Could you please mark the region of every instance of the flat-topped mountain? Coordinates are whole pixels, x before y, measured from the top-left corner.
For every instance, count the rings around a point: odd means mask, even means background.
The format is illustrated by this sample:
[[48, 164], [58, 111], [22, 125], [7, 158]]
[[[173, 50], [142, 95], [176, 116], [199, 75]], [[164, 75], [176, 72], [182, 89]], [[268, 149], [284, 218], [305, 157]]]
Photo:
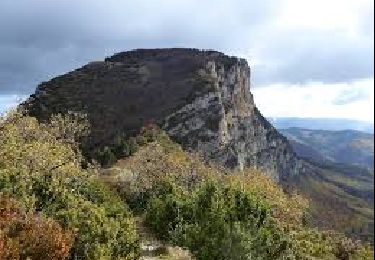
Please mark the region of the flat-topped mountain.
[[137, 133], [142, 126], [151, 123], [155, 123], [165, 130], [171, 138], [182, 145], [185, 149], [199, 152], [207, 160], [212, 160], [230, 168], [249, 166], [262, 170], [277, 180], [300, 173], [302, 167], [286, 138], [279, 134], [275, 128], [264, 118], [256, 107], [250, 89], [250, 68], [245, 60], [227, 56], [220, 52], [173, 48], [175, 49], [140, 49], [116, 54], [102, 61], [92, 62], [81, 68], [40, 84], [35, 92], [24, 104], [31, 115], [44, 120], [53, 114], [71, 111], [79, 111], [87, 114], [92, 128], [89, 140], [83, 144], [83, 150], [102, 149], [110, 144], [120, 135]]
[[142, 127], [155, 123], [166, 132], [173, 141], [179, 143], [185, 150], [197, 152], [207, 161], [212, 161], [229, 168], [253, 167], [282, 184], [284, 189], [297, 189], [311, 201], [311, 210], [312, 222], [315, 226], [339, 230], [354, 237], [372, 241], [373, 231], [373, 187], [372, 183], [373, 171], [345, 165], [328, 164], [322, 159], [320, 164], [310, 158], [300, 159], [293, 150], [286, 137], [280, 134], [262, 115], [254, 103], [250, 85], [250, 68], [245, 60], [228, 56], [220, 52], [178, 48], [173, 49], [140, 49], [116, 54], [102, 61], [92, 62], [74, 71], [40, 84], [33, 95], [22, 105], [31, 116], [35, 116], [42, 121], [57, 113], [82, 112], [86, 114], [91, 125], [91, 132], [87, 139], [80, 140], [83, 152], [87, 157], [97, 159], [105, 165], [110, 166], [117, 158], [134, 154], [137, 144], [132, 138], [140, 132]]

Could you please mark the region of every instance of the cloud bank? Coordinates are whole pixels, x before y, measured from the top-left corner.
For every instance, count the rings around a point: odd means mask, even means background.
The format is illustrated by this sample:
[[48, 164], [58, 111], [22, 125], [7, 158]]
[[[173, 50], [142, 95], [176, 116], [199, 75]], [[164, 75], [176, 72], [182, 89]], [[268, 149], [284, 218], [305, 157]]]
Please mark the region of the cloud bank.
[[[174, 1], [170, 0], [109, 0], [105, 1], [77, 0], [48, 1], [42, 0], [1, 0], [0, 8], [0, 95], [6, 96], [31, 94], [39, 82], [44, 81], [94, 60], [101, 60], [113, 53], [136, 48], [177, 47], [192, 47], [204, 49], [214, 49], [246, 58], [252, 68], [252, 89], [269, 87], [275, 84], [281, 84], [286, 88], [297, 86], [305, 88], [311, 86], [310, 82], [323, 82], [327, 88], [336, 84], [352, 84], [373, 79], [374, 52], [373, 17], [373, 1], [369, 0], [282, 0], [278, 1], [264, 0], [225, 0], [221, 1], [193, 0]], [[366, 98], [358, 94], [357, 98]]]

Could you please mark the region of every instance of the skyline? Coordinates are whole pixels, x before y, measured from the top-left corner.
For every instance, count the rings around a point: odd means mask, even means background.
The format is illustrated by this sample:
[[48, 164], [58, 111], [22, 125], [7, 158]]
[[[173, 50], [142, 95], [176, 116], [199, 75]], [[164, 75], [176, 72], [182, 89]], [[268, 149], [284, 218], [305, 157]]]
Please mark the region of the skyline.
[[266, 117], [325, 117], [355, 119], [374, 122], [373, 58], [373, 2], [369, 0], [319, 1], [297, 0], [267, 1], [254, 0], [218, 1], [214, 4], [210, 1], [139, 1], [135, 2], [114, 0], [104, 2], [83, 0], [79, 1], [67, 0], [56, 2], [18, 0], [2, 0], [0, 6], [0, 111], [4, 111], [32, 93], [39, 83], [77, 68], [91, 61], [99, 60], [118, 52], [139, 48], [189, 47], [203, 49], [213, 49], [247, 59], [252, 71], [251, 90], [255, 98], [255, 102]]

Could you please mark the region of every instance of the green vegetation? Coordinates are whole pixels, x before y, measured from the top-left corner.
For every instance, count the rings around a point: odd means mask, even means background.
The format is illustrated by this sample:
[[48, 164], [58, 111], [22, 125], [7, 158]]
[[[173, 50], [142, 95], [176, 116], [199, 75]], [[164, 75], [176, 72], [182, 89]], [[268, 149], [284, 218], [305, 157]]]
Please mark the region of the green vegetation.
[[207, 181], [191, 193], [187, 193], [170, 183], [161, 186], [158, 191], [159, 195], [151, 199], [146, 210], [146, 221], [150, 226], [161, 238], [173, 241], [175, 244], [189, 248], [195, 255], [197, 259], [251, 259], [258, 258], [277, 259], [288, 255], [287, 246], [288, 242], [282, 235], [270, 222], [269, 214], [270, 208], [265, 205], [251, 194], [234, 187], [222, 187], [217, 181]]
[[0, 197], [0, 259], [27, 259], [28, 257], [32, 259], [66, 259], [73, 243], [74, 236], [71, 231], [63, 230], [59, 224], [52, 219], [44, 217], [34, 213], [28, 213], [21, 210], [17, 201], [7, 197]]
[[34, 118], [12, 113], [0, 121], [0, 259], [139, 259], [141, 249], [132, 214], [136, 214], [155, 236], [165, 243], [187, 249], [198, 259], [372, 259], [373, 254], [371, 249], [334, 232], [322, 232], [305, 226], [308, 201], [296, 193], [287, 194], [273, 181], [261, 174], [249, 169], [240, 172], [223, 169], [218, 166], [204, 163], [197, 155], [186, 153], [163, 132], [153, 125], [142, 128], [140, 135], [131, 139], [119, 138], [116, 145], [108, 149], [112, 152], [127, 157], [116, 162], [113, 168], [103, 169], [84, 160], [77, 142], [88, 130], [85, 118], [79, 115], [55, 116], [47, 123], [40, 123]]
[[298, 155], [310, 163], [306, 172], [289, 180], [287, 184], [298, 188], [305, 197], [311, 200], [310, 208], [311, 224], [326, 229], [333, 229], [344, 233], [353, 238], [374, 243], [374, 172], [373, 168], [374, 148], [374, 135], [352, 130], [333, 131], [321, 130], [313, 130], [294, 127], [280, 130], [290, 141]]
[[[62, 240], [67, 241], [60, 245], [64, 250], [57, 259], [65, 259], [68, 251], [70, 258], [89, 259], [134, 259], [138, 256], [139, 247], [131, 214], [124, 203], [104, 185], [96, 180], [97, 169], [90, 165], [88, 169], [81, 168], [82, 158], [77, 148], [76, 139], [88, 130], [81, 122], [85, 120], [77, 115], [65, 116], [56, 116], [47, 124], [39, 124], [35, 118], [27, 117], [15, 113], [3, 119], [0, 126], [0, 198], [8, 198], [17, 202], [21, 212], [25, 212], [26, 216], [40, 216], [41, 220], [47, 219], [45, 224], [48, 228], [36, 224], [27, 217], [13, 220], [30, 222], [31, 227], [24, 226], [27, 230], [36, 229], [29, 232], [42, 232], [38, 238], [45, 240], [52, 239], [50, 229], [57, 229], [61, 234]], [[17, 227], [13, 225], [8, 227], [0, 227], [1, 234], [6, 234], [0, 237], [0, 248], [3, 243], [17, 251], [4, 259], [18, 259], [12, 257], [18, 254], [21, 259], [54, 259], [48, 251], [35, 240], [34, 245], [31, 239], [26, 244], [22, 242], [26, 237], [22, 232], [18, 235], [8, 230]], [[74, 243], [70, 243], [70, 236], [74, 237]], [[14, 243], [19, 243], [19, 247], [14, 247]], [[46, 241], [53, 245], [54, 241]], [[35, 253], [30, 248], [36, 249]]]
[[110, 146], [106, 146], [103, 148], [95, 149], [91, 157], [98, 161], [103, 167], [109, 167], [115, 164], [118, 158], [128, 157], [134, 154], [139, 148], [141, 146], [153, 141], [155, 141], [159, 131], [152, 125], [147, 125], [141, 129], [139, 134], [135, 136], [131, 135], [122, 134], [118, 134]]
[[106, 181], [117, 189], [121, 195], [137, 213], [143, 215], [145, 222], [156, 235], [167, 243], [189, 249], [197, 259], [371, 259], [372, 254], [371, 250], [335, 232], [322, 232], [305, 226], [308, 201], [296, 194], [286, 194], [270, 179], [250, 169], [240, 172], [234, 172], [203, 163], [197, 156], [184, 152], [180, 146], [170, 141], [166, 135], [154, 128], [143, 129], [145, 134], [151, 129], [155, 140], [143, 146], [132, 156], [119, 162], [111, 169], [105, 171]]
[[308, 170], [308, 172], [299, 176], [296, 176], [289, 182], [291, 186], [297, 187], [305, 197], [310, 199], [309, 216], [309, 224], [321, 227], [325, 229], [333, 229], [344, 233], [353, 238], [373, 243], [374, 212], [373, 201], [373, 177], [361, 173], [361, 171], [350, 169], [354, 167], [346, 167], [345, 171], [327, 165], [326, 167], [321, 167], [309, 166], [314, 170]]

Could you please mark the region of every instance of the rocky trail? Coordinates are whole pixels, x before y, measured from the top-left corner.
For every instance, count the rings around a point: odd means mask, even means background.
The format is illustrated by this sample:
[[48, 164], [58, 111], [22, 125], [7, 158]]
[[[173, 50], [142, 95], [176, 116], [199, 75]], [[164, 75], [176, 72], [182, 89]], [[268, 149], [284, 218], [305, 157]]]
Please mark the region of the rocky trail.
[[140, 237], [141, 241], [141, 255], [140, 260], [157, 260], [161, 259], [166, 260], [191, 260], [193, 259], [190, 253], [186, 250], [181, 249], [181, 248], [168, 245], [157, 239], [147, 228], [143, 222], [143, 217], [136, 217], [136, 223], [137, 231]]

